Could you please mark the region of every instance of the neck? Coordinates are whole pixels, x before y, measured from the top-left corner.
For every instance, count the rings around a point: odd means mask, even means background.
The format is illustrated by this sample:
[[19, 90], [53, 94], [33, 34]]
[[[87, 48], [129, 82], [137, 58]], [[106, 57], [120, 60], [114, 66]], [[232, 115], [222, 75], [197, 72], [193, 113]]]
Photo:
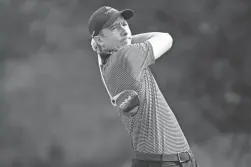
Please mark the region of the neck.
[[115, 50], [109, 50], [111, 51], [106, 51], [99, 53], [100, 57], [102, 61], [103, 66], [107, 61], [110, 56], [116, 52]]

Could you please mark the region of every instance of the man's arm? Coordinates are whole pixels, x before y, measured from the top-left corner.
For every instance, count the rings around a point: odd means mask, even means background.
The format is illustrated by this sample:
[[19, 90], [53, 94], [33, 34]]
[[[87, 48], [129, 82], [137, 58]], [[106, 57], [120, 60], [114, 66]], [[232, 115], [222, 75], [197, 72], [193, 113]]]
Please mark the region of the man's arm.
[[155, 33], [156, 32], [148, 32], [150, 33], [145, 33], [137, 34], [132, 36], [132, 44], [137, 43], [139, 43], [144, 42], [152, 37]]
[[153, 32], [148, 32], [150, 33], [145, 33], [134, 35], [132, 37], [132, 44], [135, 43], [139, 43], [143, 42], [147, 40], [151, 43], [153, 50], [154, 58], [157, 59], [160, 57], [171, 48], [173, 43], [173, 39], [169, 33]]

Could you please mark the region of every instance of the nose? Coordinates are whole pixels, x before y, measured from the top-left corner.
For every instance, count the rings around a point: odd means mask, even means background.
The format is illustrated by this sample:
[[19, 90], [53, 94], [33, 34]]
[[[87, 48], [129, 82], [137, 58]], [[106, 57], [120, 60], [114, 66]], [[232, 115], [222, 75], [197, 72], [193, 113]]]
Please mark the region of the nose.
[[125, 31], [127, 30], [123, 29], [121, 33], [121, 36], [127, 36], [128, 34], [129, 33]]
[[120, 23], [120, 28], [121, 34], [120, 32], [121, 36], [127, 36], [128, 34], [128, 32], [127, 32], [125, 27], [121, 24]]
[[123, 36], [123, 37], [128, 35], [128, 33], [126, 29], [124, 28], [126, 27], [121, 27], [121, 36]]

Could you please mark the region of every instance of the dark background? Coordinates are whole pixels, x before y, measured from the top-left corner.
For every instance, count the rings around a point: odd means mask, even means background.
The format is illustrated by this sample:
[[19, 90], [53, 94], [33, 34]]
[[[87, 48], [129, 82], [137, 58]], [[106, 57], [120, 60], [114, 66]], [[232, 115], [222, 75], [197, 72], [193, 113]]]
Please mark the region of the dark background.
[[160, 87], [177, 117], [197, 159], [203, 167], [247, 167], [251, 165], [251, 140], [250, 136], [251, 128], [251, 56], [251, 1], [245, 0], [117, 0], [0, 0], [0, 140], [0, 167], [128, 167], [132, 152], [129, 138], [125, 129], [112, 108], [106, 91], [101, 82], [95, 53], [91, 51], [87, 22], [92, 12], [103, 5], [107, 5], [119, 9], [130, 8], [134, 10], [136, 14], [130, 22], [133, 34], [152, 31], [168, 32], [174, 37], [174, 46], [170, 51], [158, 60], [152, 68]]

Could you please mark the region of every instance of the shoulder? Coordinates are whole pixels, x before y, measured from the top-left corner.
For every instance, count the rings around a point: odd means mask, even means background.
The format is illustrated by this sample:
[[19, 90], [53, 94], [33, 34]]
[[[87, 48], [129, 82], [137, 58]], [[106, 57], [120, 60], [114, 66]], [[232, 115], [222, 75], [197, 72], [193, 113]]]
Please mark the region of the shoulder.
[[141, 53], [139, 52], [144, 53], [146, 51], [148, 51], [152, 47], [150, 42], [148, 41], [147, 41], [140, 43], [136, 43], [128, 45], [124, 47], [119, 50], [122, 55], [133, 53]]
[[142, 57], [142, 55], [145, 55], [149, 53], [149, 52], [153, 54], [152, 51], [152, 46], [150, 42], [148, 41], [147, 41], [140, 43], [136, 43], [128, 45], [120, 49], [117, 53], [117, 58], [122, 62], [120, 63], [125, 64], [129, 61], [135, 61], [135, 57], [136, 58]]

